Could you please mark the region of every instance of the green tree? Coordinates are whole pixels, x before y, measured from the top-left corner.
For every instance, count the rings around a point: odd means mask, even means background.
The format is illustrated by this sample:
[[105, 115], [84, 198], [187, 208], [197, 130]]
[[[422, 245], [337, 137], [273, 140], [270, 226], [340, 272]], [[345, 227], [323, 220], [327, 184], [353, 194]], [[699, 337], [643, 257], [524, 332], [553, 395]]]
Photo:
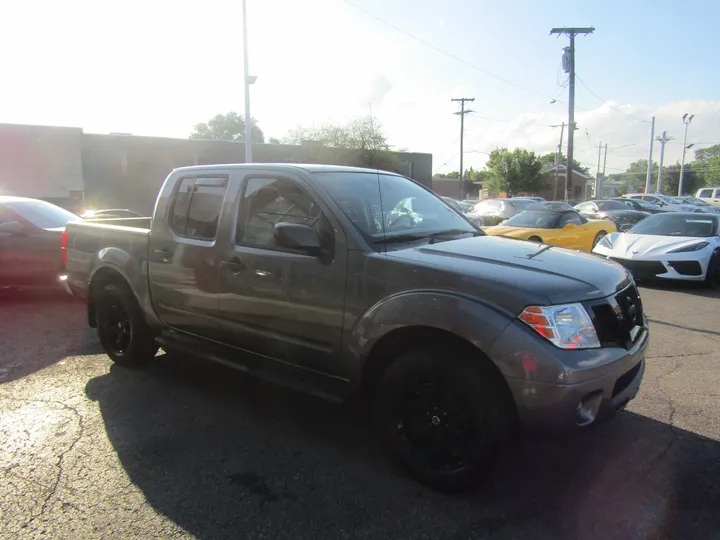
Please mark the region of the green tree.
[[[681, 167], [679, 163], [663, 168], [663, 181], [662, 192], [672, 196], [677, 196], [679, 183], [680, 171]], [[699, 188], [705, 185], [703, 180], [700, 175], [696, 172], [692, 164], [686, 164], [683, 173], [683, 195], [694, 195]]]
[[316, 128], [298, 128], [292, 131], [284, 141], [289, 144], [310, 145], [320, 145], [328, 147], [355, 150], [359, 156], [354, 165], [406, 173], [403, 162], [389, 151], [390, 146], [379, 122], [373, 117], [368, 115], [354, 119], [344, 124], [326, 124]]
[[545, 187], [541, 171], [543, 166], [536, 154], [525, 149], [517, 148], [511, 152], [505, 148], [500, 148], [492, 151], [486, 166], [489, 172], [489, 185], [496, 191], [505, 192], [510, 196], [520, 193], [534, 193], [542, 191]]
[[[557, 154], [555, 152], [551, 152], [539, 156], [539, 160], [543, 165], [543, 167], [549, 167], [554, 165]], [[587, 174], [590, 168], [584, 166], [579, 162], [573, 158], [573, 170], [581, 172]], [[561, 152], [559, 161], [561, 165], [567, 165], [567, 158], [564, 153]]]
[[[621, 177], [625, 191], [625, 193], [643, 191], [646, 184], [648, 159], [642, 159], [631, 163], [624, 173], [617, 175], [611, 175], [611, 178], [616, 177]], [[656, 184], [659, 167], [657, 163], [653, 161], [652, 180], [653, 191]]]
[[445, 177], [450, 178], [460, 178], [460, 173], [457, 171], [452, 171], [444, 175]]
[[702, 182], [698, 187], [702, 187], [703, 185], [720, 186], [720, 143], [713, 146], [695, 151], [695, 160], [692, 164]]
[[[234, 141], [241, 141], [245, 140], [245, 122], [243, 116], [235, 112], [231, 112], [224, 114], [219, 114], [208, 121], [196, 124], [193, 131], [188, 138], [192, 139], [208, 139]], [[264, 143], [264, 135], [261, 129], [257, 125], [256, 119], [252, 119], [252, 135], [254, 143]]]

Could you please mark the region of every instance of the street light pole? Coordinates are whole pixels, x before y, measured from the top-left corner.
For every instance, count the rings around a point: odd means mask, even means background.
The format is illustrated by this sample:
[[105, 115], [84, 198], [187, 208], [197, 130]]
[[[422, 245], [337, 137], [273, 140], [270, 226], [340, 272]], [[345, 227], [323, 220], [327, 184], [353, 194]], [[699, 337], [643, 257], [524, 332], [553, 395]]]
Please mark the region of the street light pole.
[[682, 118], [682, 120], [685, 125], [685, 129], [683, 143], [683, 149], [682, 154], [681, 167], [679, 179], [678, 192], [678, 196], [682, 196], [683, 190], [683, 179], [685, 159], [685, 155], [687, 147], [687, 137], [688, 127], [690, 123], [694, 117], [694, 114], [688, 117], [688, 113], [685, 113]]
[[242, 5], [243, 31], [244, 74], [245, 106], [245, 163], [252, 163], [252, 121], [250, 111], [250, 84], [252, 84], [249, 72], [248, 49], [247, 15], [246, 4], [246, 0], [243, 0]]

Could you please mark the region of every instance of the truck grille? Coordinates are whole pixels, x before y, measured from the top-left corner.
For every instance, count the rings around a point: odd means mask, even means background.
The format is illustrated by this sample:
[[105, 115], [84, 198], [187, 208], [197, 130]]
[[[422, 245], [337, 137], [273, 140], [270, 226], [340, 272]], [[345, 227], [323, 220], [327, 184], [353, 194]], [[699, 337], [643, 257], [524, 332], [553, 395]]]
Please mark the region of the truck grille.
[[644, 322], [644, 315], [642, 303], [635, 284], [632, 284], [616, 295], [591, 304], [591, 311], [595, 328], [602, 346], [620, 346], [630, 349], [640, 336]]

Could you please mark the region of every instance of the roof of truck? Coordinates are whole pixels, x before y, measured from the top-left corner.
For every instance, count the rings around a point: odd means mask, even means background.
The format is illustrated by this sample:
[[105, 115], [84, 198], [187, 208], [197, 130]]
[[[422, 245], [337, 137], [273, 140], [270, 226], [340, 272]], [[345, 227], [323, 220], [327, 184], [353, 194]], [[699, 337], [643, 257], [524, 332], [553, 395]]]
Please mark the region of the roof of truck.
[[233, 164], [224, 164], [202, 165], [184, 167], [180, 167], [174, 170], [182, 171], [203, 170], [252, 169], [269, 169], [276, 170], [280, 169], [291, 170], [301, 169], [307, 172], [348, 172], [371, 173], [383, 172], [385, 174], [389, 174], [396, 175], [397, 173], [375, 169], [335, 165], [309, 164], [283, 163], [237, 163]]

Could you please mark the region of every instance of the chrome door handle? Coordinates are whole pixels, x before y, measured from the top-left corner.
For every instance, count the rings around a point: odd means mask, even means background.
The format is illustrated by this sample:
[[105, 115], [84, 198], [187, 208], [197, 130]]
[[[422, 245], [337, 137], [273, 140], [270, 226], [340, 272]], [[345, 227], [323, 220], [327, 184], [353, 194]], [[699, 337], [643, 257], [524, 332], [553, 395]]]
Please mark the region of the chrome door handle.
[[224, 264], [228, 266], [234, 276], [238, 276], [241, 273], [246, 269], [246, 265], [239, 259], [233, 256], [233, 258], [224, 262]]
[[157, 256], [158, 254], [162, 260], [162, 262], [166, 263], [170, 261], [172, 257], [172, 250], [169, 248], [163, 248], [161, 249], [153, 249], [153, 254], [154, 252]]

